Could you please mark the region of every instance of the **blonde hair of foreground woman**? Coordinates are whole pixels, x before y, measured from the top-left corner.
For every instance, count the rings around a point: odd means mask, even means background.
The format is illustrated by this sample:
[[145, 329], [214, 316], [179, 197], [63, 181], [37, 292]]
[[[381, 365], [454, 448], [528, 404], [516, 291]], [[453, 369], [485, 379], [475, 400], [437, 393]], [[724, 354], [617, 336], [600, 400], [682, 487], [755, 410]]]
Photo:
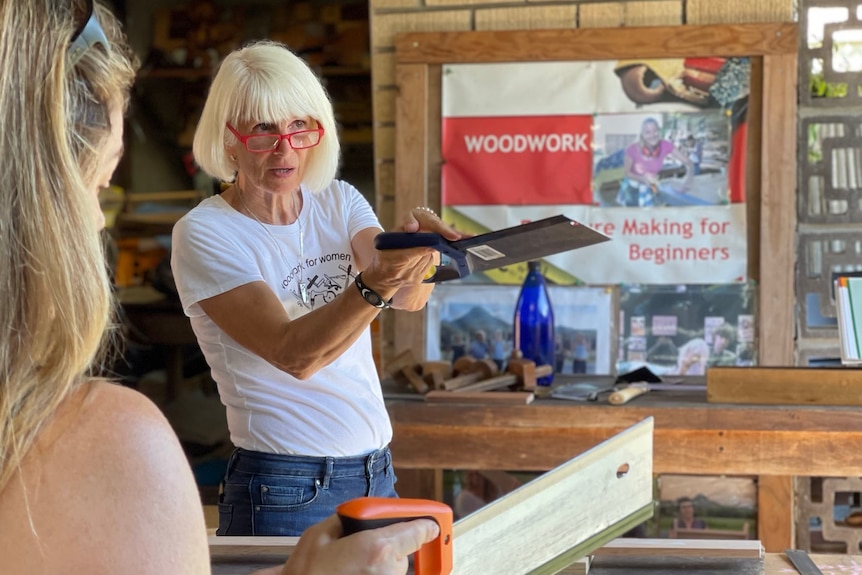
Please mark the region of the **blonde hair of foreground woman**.
[[[99, 8], [105, 33], [115, 46], [109, 56], [101, 49], [89, 49], [71, 70], [66, 61], [67, 46], [76, 26], [71, 1], [4, 0], [0, 5], [0, 66], [4, 77], [0, 94], [0, 171], [3, 175], [0, 209], [0, 434], [0, 491], [8, 484], [39, 433], [63, 401], [86, 380], [86, 373], [97, 364], [111, 314], [111, 294], [100, 236], [95, 231], [93, 210], [97, 205], [92, 182], [99, 165], [101, 145], [110, 133], [107, 100], [120, 97], [119, 105], [125, 107], [136, 69], [116, 20]], [[74, 130], [69, 124], [68, 117], [74, 118]]]
[[[95, 9], [106, 38], [70, 59], [68, 49], [72, 36], [90, 15], [86, 0], [0, 0], [0, 64], [4, 77], [0, 92], [0, 169], [5, 176], [0, 201], [0, 429], [0, 535], [4, 572], [166, 575], [210, 572], [202, 510], [192, 474], [175, 434], [157, 408], [139, 393], [92, 378], [89, 374], [98, 369], [111, 318], [111, 292], [98, 230], [103, 225], [97, 199], [98, 187], [108, 180], [122, 152], [122, 118], [137, 63], [115, 18], [102, 6]], [[332, 517], [306, 531], [288, 563], [266, 571], [285, 575], [372, 574], [386, 575], [407, 572], [407, 555], [437, 535], [436, 525], [424, 519], [341, 538], [340, 521]]]

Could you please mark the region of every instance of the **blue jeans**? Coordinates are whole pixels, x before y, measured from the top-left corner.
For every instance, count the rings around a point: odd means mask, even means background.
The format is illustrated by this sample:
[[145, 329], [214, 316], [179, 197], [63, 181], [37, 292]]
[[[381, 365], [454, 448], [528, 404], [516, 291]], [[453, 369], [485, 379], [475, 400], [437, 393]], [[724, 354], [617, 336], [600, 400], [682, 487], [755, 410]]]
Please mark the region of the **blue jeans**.
[[349, 457], [312, 457], [270, 454], [238, 449], [234, 451], [228, 463], [219, 504], [219, 526], [216, 535], [245, 536], [277, 535], [282, 536], [298, 536], [308, 527], [333, 514], [337, 506], [346, 501], [360, 496], [397, 497], [394, 487], [396, 480], [391, 461], [391, 454], [388, 447], [363, 456]]

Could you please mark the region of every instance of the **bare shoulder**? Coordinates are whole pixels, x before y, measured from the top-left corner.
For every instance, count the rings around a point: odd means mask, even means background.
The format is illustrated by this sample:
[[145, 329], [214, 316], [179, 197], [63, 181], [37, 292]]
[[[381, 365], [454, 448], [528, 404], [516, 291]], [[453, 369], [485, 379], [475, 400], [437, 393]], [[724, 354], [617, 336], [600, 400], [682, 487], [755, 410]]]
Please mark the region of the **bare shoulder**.
[[[202, 509], [192, 473], [176, 436], [156, 405], [138, 392], [108, 383], [93, 383], [67, 400], [22, 465], [22, 489], [26, 488], [28, 508], [16, 510], [25, 517], [15, 517], [15, 506], [4, 506], [9, 498], [0, 495], [0, 521], [6, 511], [23, 526], [32, 521], [32, 533], [24, 529], [17, 534], [22, 572], [61, 572], [114, 573], [121, 564], [123, 573], [205, 573], [209, 570]], [[42, 549], [34, 555], [23, 550]]]
[[[149, 399], [135, 390], [105, 382], [99, 382], [92, 385], [78, 397], [71, 399], [59, 415], [56, 425], [60, 428], [54, 445], [46, 446], [51, 452], [74, 453], [75, 462], [69, 461], [72, 465], [97, 466], [106, 472], [117, 473], [133, 486], [140, 479], [145, 479], [149, 473], [168, 471], [178, 463], [187, 464], [177, 437], [159, 408]], [[124, 475], [133, 470], [134, 474]]]

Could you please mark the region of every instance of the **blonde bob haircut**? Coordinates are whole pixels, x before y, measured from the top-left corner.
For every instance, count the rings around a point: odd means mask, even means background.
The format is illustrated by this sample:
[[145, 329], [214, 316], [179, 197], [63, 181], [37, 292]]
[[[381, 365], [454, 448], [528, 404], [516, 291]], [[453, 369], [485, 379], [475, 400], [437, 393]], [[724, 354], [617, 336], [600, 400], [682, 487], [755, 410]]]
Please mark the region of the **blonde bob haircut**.
[[336, 176], [340, 150], [331, 101], [319, 79], [304, 61], [283, 44], [271, 41], [259, 41], [230, 53], [221, 64], [211, 86], [194, 138], [193, 153], [197, 163], [207, 174], [226, 182], [233, 182], [236, 177], [235, 164], [229, 160], [226, 147], [239, 142], [226, 127], [226, 123], [237, 125], [248, 122], [278, 122], [296, 118], [308, 117], [316, 121], [325, 131], [319, 144], [310, 150], [303, 184], [314, 193], [327, 187]]
[[91, 45], [74, 63], [67, 58], [70, 39], [89, 14], [87, 3], [81, 0], [6, 1], [0, 2], [0, 67], [4, 72], [3, 88], [0, 92], [0, 171], [3, 175], [3, 192], [0, 196], [0, 414], [0, 492], [5, 487], [58, 407], [99, 369], [112, 320], [113, 300], [102, 242], [96, 222], [95, 171], [110, 129], [109, 110], [114, 101], [124, 106], [135, 74], [136, 62], [118, 22], [109, 11], [97, 3], [94, 9], [110, 47]]

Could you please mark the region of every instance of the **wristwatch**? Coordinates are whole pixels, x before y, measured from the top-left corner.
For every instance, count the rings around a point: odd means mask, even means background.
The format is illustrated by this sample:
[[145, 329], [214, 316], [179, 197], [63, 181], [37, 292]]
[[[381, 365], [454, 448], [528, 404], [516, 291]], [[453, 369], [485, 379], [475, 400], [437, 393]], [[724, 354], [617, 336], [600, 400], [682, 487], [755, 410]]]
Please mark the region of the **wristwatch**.
[[364, 300], [374, 307], [380, 309], [387, 309], [391, 307], [391, 299], [387, 301], [375, 291], [363, 283], [361, 276], [361, 271], [355, 278], [355, 284]]

